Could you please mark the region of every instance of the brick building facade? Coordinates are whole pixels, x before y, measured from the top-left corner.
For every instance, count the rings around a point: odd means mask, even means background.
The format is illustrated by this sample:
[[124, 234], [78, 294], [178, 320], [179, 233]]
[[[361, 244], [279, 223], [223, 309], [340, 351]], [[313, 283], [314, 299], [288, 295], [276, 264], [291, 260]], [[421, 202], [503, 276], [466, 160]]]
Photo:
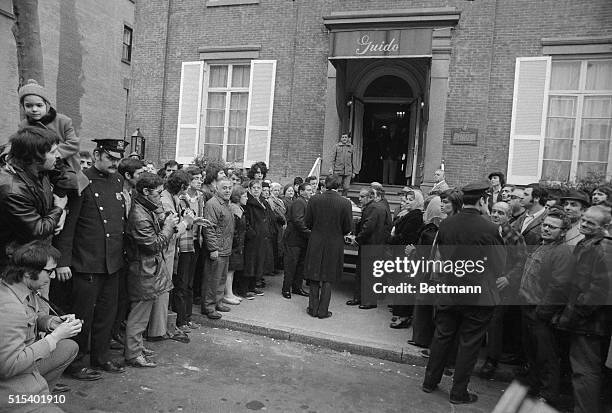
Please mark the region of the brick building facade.
[[[46, 0], [37, 2], [43, 54], [44, 77], [42, 81], [53, 98], [57, 110], [71, 117], [77, 133], [82, 139], [81, 149], [90, 150], [95, 146], [91, 139], [106, 138], [120, 138], [126, 135], [126, 122], [127, 102], [131, 81], [131, 67], [128, 59], [124, 59], [123, 42], [130, 42], [127, 31], [134, 29], [134, 2], [130, 0], [111, 0], [102, 2], [93, 0]], [[15, 132], [19, 121], [19, 112], [17, 92], [18, 76], [15, 39], [11, 31], [14, 21], [12, 13], [12, 0], [2, 0], [0, 14], [0, 49], [4, 52], [0, 70], [0, 86], [3, 92], [0, 98], [0, 144], [5, 142], [10, 135]], [[128, 136], [134, 131], [127, 131]]]
[[185, 163], [201, 152], [249, 165], [252, 160], [267, 160], [271, 168], [270, 177], [286, 182], [309, 171], [318, 155], [323, 158], [323, 172], [329, 168], [331, 151], [341, 132], [351, 132], [360, 170], [359, 181], [381, 180], [382, 169], [391, 170], [388, 183], [429, 183], [434, 170], [443, 163], [450, 183], [459, 185], [484, 177], [493, 169], [506, 172], [513, 183], [527, 183], [540, 179], [575, 179], [590, 170], [611, 174], [612, 72], [612, 4], [607, 0], [511, 0], [440, 1], [392, 0], [183, 0], [152, 0], [137, 3], [133, 93], [130, 102], [129, 131], [139, 127], [147, 140], [147, 157], [157, 161], [177, 158]]

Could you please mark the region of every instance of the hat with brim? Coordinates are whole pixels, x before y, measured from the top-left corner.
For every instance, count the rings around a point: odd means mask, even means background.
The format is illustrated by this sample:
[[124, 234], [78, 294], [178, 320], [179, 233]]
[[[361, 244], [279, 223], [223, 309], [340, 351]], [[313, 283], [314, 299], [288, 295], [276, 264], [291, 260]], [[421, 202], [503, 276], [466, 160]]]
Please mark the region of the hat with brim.
[[488, 191], [490, 187], [490, 182], [486, 182], [482, 181], [484, 182], [479, 182], [471, 183], [461, 188], [462, 192], [467, 195], [484, 195]]
[[126, 147], [129, 143], [122, 139], [93, 139], [92, 141], [96, 142], [97, 146], [96, 149], [102, 151], [106, 153], [110, 156], [114, 158], [119, 159], [123, 158]]
[[561, 202], [563, 202], [566, 200], [575, 200], [580, 202], [586, 207], [590, 206], [590, 200], [588, 194], [583, 191], [572, 189], [574, 190], [570, 190], [568, 194], [560, 198]]

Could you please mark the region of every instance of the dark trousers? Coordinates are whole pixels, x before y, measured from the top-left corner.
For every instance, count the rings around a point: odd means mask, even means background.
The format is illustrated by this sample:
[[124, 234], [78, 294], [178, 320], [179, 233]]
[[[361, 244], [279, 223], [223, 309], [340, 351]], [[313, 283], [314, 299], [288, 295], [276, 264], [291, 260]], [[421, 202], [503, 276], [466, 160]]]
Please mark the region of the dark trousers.
[[75, 272], [73, 278], [72, 301], [72, 310], [76, 317], [83, 320], [82, 330], [74, 339], [79, 346], [79, 355], [73, 364], [78, 363], [88, 348], [88, 343], [91, 342], [90, 355], [90, 364], [95, 365], [102, 364], [110, 360], [108, 355], [112, 328], [116, 315], [118, 296], [118, 272], [111, 274], [92, 274]]
[[331, 296], [331, 282], [308, 280], [309, 290], [309, 306], [310, 310], [314, 316], [320, 316], [322, 317], [327, 315]]
[[529, 366], [528, 384], [534, 389], [539, 391], [542, 397], [550, 401], [555, 402], [558, 398], [559, 394], [560, 374], [560, 362], [558, 344], [554, 330], [550, 323], [540, 319], [536, 316], [535, 306], [523, 306], [522, 311], [523, 321], [522, 328], [523, 344], [524, 350]]
[[216, 307], [220, 304], [224, 296], [225, 285], [227, 276], [229, 261], [229, 256], [220, 256], [213, 261], [208, 255], [205, 259], [205, 276], [202, 287], [202, 302], [201, 307], [202, 313], [206, 314], [211, 313], [216, 311]]
[[111, 332], [113, 336], [119, 335], [121, 328], [121, 324], [126, 321], [130, 305], [127, 294], [127, 266], [118, 272], [118, 294], [117, 311], [114, 323]]
[[193, 297], [201, 297], [201, 290], [203, 277], [204, 259], [204, 254], [207, 250], [202, 248], [194, 242], [195, 252], [195, 266], [193, 282]]
[[177, 272], [173, 277], [174, 290], [172, 290], [171, 297], [172, 308], [177, 313], [176, 325], [179, 327], [184, 325], [191, 321], [192, 308], [193, 304], [193, 283], [195, 267], [195, 252], [180, 252], [178, 260]]
[[255, 289], [256, 280], [255, 277], [245, 277], [243, 271], [236, 271], [234, 275], [234, 279], [237, 283], [237, 287], [236, 292], [239, 295], [244, 295], [248, 292], [253, 292]]
[[72, 303], [72, 278], [66, 281], [59, 281], [57, 278], [51, 279], [49, 290], [49, 300], [59, 309], [64, 313], [67, 313], [71, 311]]
[[451, 397], [462, 398], [466, 397], [469, 380], [477, 360], [479, 350], [485, 335], [487, 326], [491, 319], [495, 307], [475, 306], [438, 306], [436, 309], [434, 337], [430, 347], [430, 356], [426, 370], [424, 384], [431, 387], [440, 383], [444, 369], [447, 364], [447, 359], [452, 352], [455, 339], [458, 339], [458, 347], [455, 365], [455, 369], [451, 391]]
[[429, 347], [433, 337], [435, 329], [435, 325], [433, 319], [433, 305], [417, 305], [414, 306], [413, 320], [412, 324], [413, 328], [413, 333], [412, 340], [418, 345], [422, 347]]
[[487, 358], [497, 361], [499, 360], [502, 354], [504, 329], [504, 317], [508, 307], [499, 305], [495, 307], [492, 318], [492, 320], [487, 330]]
[[572, 372], [572, 382], [574, 398], [574, 413], [594, 413], [603, 412], [600, 400], [600, 393], [602, 377], [602, 350], [604, 339], [598, 336], [589, 336], [574, 334], [570, 334], [570, 350], [569, 355]]
[[362, 257], [361, 256], [361, 251], [359, 251], [356, 266], [353, 297], [355, 300], [359, 300], [362, 304], [367, 305], [373, 305], [377, 304], [377, 300], [375, 295], [372, 289], [372, 285], [373, 285], [371, 272], [366, 271], [362, 271], [361, 264]]
[[292, 290], [298, 290], [302, 288], [304, 272], [304, 265], [306, 253], [306, 247], [292, 246], [285, 246], [284, 265], [284, 276], [282, 290], [284, 292], [288, 292]]

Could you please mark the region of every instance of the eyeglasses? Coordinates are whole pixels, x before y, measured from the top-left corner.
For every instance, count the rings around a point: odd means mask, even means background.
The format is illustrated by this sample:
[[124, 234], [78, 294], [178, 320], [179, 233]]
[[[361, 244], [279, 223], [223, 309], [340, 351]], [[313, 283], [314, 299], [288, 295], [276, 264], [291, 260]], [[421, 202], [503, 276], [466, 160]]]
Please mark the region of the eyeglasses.
[[546, 223], [542, 223], [542, 228], [547, 228], [555, 230], [562, 228], [560, 226], [556, 226]]
[[42, 270], [43, 272], [44, 270], [49, 278], [54, 278], [56, 273], [56, 267], [50, 269], [44, 268]]

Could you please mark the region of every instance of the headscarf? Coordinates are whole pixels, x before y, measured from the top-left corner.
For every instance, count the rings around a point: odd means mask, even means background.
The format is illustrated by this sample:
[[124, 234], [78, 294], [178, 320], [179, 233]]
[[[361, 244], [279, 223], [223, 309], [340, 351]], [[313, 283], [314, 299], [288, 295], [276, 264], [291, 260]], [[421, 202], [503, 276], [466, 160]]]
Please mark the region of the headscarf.
[[445, 217], [441, 210], [441, 200], [438, 195], [434, 195], [428, 199], [425, 203], [427, 205], [423, 216], [423, 220], [425, 224], [432, 223], [439, 224], [439, 220], [440, 221], [445, 218]]

